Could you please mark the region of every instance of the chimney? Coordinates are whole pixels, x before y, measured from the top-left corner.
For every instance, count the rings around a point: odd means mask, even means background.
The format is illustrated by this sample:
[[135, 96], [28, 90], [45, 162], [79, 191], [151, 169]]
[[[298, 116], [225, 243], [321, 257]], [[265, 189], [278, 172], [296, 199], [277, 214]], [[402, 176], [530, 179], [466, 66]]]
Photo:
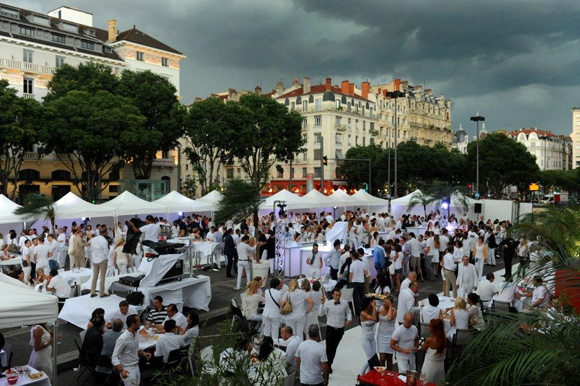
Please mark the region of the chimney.
[[355, 86], [354, 83], [349, 83], [349, 92], [348, 94], [352, 96], [354, 95]]
[[304, 77], [303, 80], [303, 93], [305, 94], [310, 92], [311, 90], [311, 82], [310, 78], [306, 77]]
[[117, 32], [116, 19], [110, 19], [108, 22], [108, 42], [113, 42], [115, 41], [117, 36]]
[[297, 87], [298, 87], [299, 83], [298, 79], [296, 76], [294, 79], [294, 86]]
[[347, 80], [343, 80], [341, 84], [341, 89], [342, 93], [348, 95], [349, 91], [349, 81]]
[[393, 91], [402, 91], [400, 90], [401, 84], [401, 79], [399, 78], [395, 79], [394, 82], [395, 90]]
[[284, 86], [282, 81], [276, 83], [276, 91], [275, 91], [278, 96], [282, 95], [284, 91]]
[[[408, 86], [408, 81], [403, 81], [399, 83], [401, 84], [399, 85], [402, 85], [406, 87]], [[397, 91], [401, 91], [399, 88]]]
[[325, 85], [325, 89], [326, 91], [330, 91], [332, 86], [331, 85], [331, 78], [329, 77], [327, 77], [325, 81], [326, 81]]
[[262, 90], [260, 86], [259, 85], [255, 87], [255, 94], [260, 95], [261, 95]]
[[432, 89], [430, 88], [426, 89], [425, 90], [425, 94], [430, 95], [432, 94]]
[[236, 90], [232, 88], [229, 88], [228, 91], [228, 98], [229, 100], [233, 100], [236, 94]]
[[362, 97], [366, 99], [368, 99], [368, 96], [370, 88], [370, 82], [366, 81], [364, 83], [363, 81], [361, 87], [362, 93]]

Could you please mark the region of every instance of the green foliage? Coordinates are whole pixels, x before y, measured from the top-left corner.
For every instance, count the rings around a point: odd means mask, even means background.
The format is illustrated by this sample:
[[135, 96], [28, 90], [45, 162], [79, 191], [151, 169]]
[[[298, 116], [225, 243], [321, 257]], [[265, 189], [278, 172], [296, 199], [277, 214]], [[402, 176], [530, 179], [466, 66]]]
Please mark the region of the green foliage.
[[240, 216], [245, 217], [252, 213], [257, 213], [259, 207], [263, 200], [260, 195], [260, 191], [252, 184], [250, 184], [238, 179], [233, 179], [227, 182], [226, 188], [223, 194], [223, 198], [220, 202], [218, 210], [215, 214], [215, 222], [218, 224], [225, 223], [226, 220]]
[[126, 158], [132, 161], [136, 179], [148, 179], [151, 173], [152, 163], [158, 151], [168, 151], [175, 148], [183, 133], [183, 119], [185, 115], [185, 110], [180, 104], [177, 97], [175, 87], [165, 78], [150, 71], [137, 72], [129, 71], [124, 71], [120, 80], [117, 93], [122, 96], [129, 99], [139, 110], [141, 114], [145, 119], [144, 126], [147, 130], [143, 132], [144, 137], [137, 141], [128, 143]]
[[[535, 156], [529, 153], [524, 145], [500, 133], [491, 133], [479, 142], [480, 166], [480, 189], [482, 194], [487, 187], [488, 192], [493, 192], [497, 197], [501, 196], [501, 191], [509, 185], [514, 185], [519, 187], [521, 191], [527, 191], [526, 187], [532, 182], [537, 180], [539, 173], [539, 169], [536, 163]], [[467, 161], [470, 168], [472, 179], [475, 180], [476, 174], [476, 142], [473, 142], [468, 145], [468, 154]]]
[[214, 182], [218, 177], [222, 163], [226, 163], [232, 160], [226, 156], [232, 142], [237, 140], [237, 132], [236, 127], [240, 108], [238, 104], [231, 102], [226, 104], [219, 98], [210, 98], [193, 104], [189, 110], [185, 119], [186, 148], [184, 150], [189, 160], [197, 172], [197, 178], [202, 190], [202, 195], [209, 193]]
[[438, 199], [428, 194], [421, 191], [414, 192], [409, 201], [407, 209], [410, 212], [415, 206], [420, 205], [423, 207], [424, 213], [424, 217], [427, 218], [427, 207], [432, 206]]
[[[19, 98], [15, 89], [10, 87], [8, 82], [0, 79], [0, 179], [1, 193], [13, 199], [16, 192], [18, 177], [25, 154], [36, 143], [38, 155], [46, 154], [50, 150], [46, 147], [47, 133], [43, 124], [44, 115], [42, 105], [35, 100]], [[12, 190], [8, 192], [8, 182], [12, 182]]]
[[434, 198], [433, 204], [440, 205], [443, 201], [447, 201], [449, 204], [447, 211], [447, 219], [450, 215], [451, 205], [454, 202], [454, 206], [462, 208], [467, 213], [469, 206], [469, 200], [467, 196], [467, 190], [465, 187], [457, 185], [452, 185], [443, 181], [437, 181], [428, 189], [428, 194]]
[[580, 180], [579, 169], [577, 169], [562, 171], [564, 170], [550, 170], [540, 171], [538, 181], [543, 186], [545, 191], [555, 190], [553, 191], [566, 191], [571, 193], [580, 191]]
[[145, 119], [134, 105], [126, 98], [103, 91], [92, 93], [85, 91], [70, 91], [64, 96], [52, 99], [45, 103], [48, 119], [47, 127], [50, 134], [49, 145], [54, 149], [62, 163], [68, 168], [75, 178], [76, 186], [86, 200], [98, 199], [100, 194], [108, 184], [103, 185], [103, 178], [110, 173], [115, 171], [123, 165], [122, 159], [126, 157], [126, 149], [130, 146], [137, 146], [145, 141], [146, 131], [144, 124]]
[[191, 198], [195, 198], [197, 188], [196, 184], [196, 180], [189, 175], [187, 175], [183, 181], [182, 181], [180, 189], [180, 193], [187, 197]]
[[[387, 181], [386, 174], [382, 172], [382, 168], [380, 164], [383, 160], [385, 150], [377, 145], [373, 144], [368, 146], [359, 146], [351, 148], [346, 152], [346, 159], [371, 159], [371, 173], [372, 183], [371, 192], [376, 192], [380, 189], [382, 189]], [[349, 186], [359, 188], [369, 181], [369, 169], [368, 162], [364, 161], [345, 161], [341, 163], [339, 170], [340, 174], [345, 176]]]
[[82, 63], [77, 66], [73, 66], [66, 64], [58, 68], [48, 85], [50, 92], [45, 98], [45, 102], [58, 98], [63, 97], [70, 91], [85, 91], [91, 94], [101, 91], [106, 91], [112, 94], [116, 94], [119, 84], [119, 78], [111, 72], [111, 67], [106, 65], [93, 62], [89, 62], [85, 64]]
[[43, 219], [51, 222], [51, 232], [53, 232], [55, 228], [55, 208], [51, 199], [38, 194], [31, 193], [27, 195], [23, 203], [23, 206], [15, 210], [13, 214], [21, 216], [28, 222], [28, 227], [30, 228], [34, 222]]

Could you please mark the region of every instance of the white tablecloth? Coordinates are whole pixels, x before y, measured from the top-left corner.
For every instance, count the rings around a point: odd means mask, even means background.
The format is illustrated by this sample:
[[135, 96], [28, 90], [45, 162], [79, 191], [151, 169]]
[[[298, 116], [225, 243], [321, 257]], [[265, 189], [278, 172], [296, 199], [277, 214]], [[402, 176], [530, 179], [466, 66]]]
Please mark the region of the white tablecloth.
[[[155, 346], [157, 342], [157, 340], [153, 339], [148, 336], [143, 336], [145, 335], [138, 334], [139, 350], [144, 350]], [[154, 336], [158, 337], [161, 336], [157, 334]]]
[[[49, 386], [52, 384], [45, 373], [42, 378], [32, 380], [27, 377], [29, 376], [24, 375], [20, 376], [17, 383], [14, 385], [19, 386], [32, 384], [36, 386]], [[9, 384], [7, 378], [11, 375], [7, 375], [6, 377], [0, 379], [0, 386], [8, 386]], [[25, 366], [30, 369], [30, 374], [38, 373], [38, 371], [30, 366]]]
[[0, 260], [0, 266], [5, 267], [3, 266], [20, 265], [22, 264], [22, 257], [14, 257], [14, 258], [7, 260]]
[[[113, 282], [117, 282], [121, 277], [130, 276], [137, 276], [141, 274], [140, 272], [135, 272], [133, 273], [128, 273], [120, 275], [106, 277], [105, 280], [105, 291], [109, 291], [110, 286]], [[87, 290], [91, 288], [92, 280], [92, 274], [90, 278], [86, 283], [84, 283], [81, 287], [82, 290]], [[97, 291], [99, 287], [99, 284], [97, 281], [96, 287]]]
[[181, 311], [183, 305], [200, 310], [209, 311], [209, 305], [212, 296], [210, 279], [208, 276], [200, 275], [197, 277], [191, 277], [185, 278], [180, 281], [174, 281], [165, 283], [152, 287], [139, 287], [139, 291], [145, 295], [144, 304], [148, 306], [153, 306], [153, 298], [158, 295], [162, 296], [165, 304], [175, 303]]
[[92, 277], [93, 273], [92, 269], [86, 268], [81, 268], [79, 269], [70, 270], [59, 273], [59, 276], [63, 277], [69, 284], [79, 283], [77, 284], [88, 282]]
[[188, 245], [192, 250], [192, 252], [200, 252], [203, 258], [209, 256], [213, 254], [219, 243], [212, 242], [208, 241], [200, 241], [196, 242], [191, 239], [193, 238], [180, 238], [170, 239], [166, 242], [173, 243], [182, 243]]
[[[103, 298], [97, 297], [91, 298], [90, 295], [83, 296], [67, 299], [62, 309], [59, 314], [59, 319], [66, 321], [79, 327], [85, 330], [92, 313], [97, 308], [103, 308], [105, 311], [105, 320], [108, 320], [109, 316], [114, 311], [119, 309], [119, 303], [125, 299], [115, 295]], [[134, 314], [143, 310], [145, 306], [134, 307], [136, 306], [130, 306], [130, 313]]]

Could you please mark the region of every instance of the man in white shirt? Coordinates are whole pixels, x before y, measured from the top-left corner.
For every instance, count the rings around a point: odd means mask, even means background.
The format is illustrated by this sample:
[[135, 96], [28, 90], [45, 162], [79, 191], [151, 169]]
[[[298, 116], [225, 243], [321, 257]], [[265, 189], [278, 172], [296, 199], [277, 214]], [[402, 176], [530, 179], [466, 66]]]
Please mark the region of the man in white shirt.
[[448, 232], [446, 228], [442, 228], [441, 231], [439, 238], [440, 245], [439, 249], [440, 253], [440, 256], [444, 255], [444, 254], [447, 249], [449, 242]]
[[432, 265], [432, 261], [434, 253], [434, 243], [433, 232], [427, 230], [425, 233], [426, 242], [425, 240], [425, 270], [426, 270], [425, 274], [428, 280], [434, 281], [436, 276], [433, 270]]
[[93, 273], [91, 287], [91, 297], [95, 297], [97, 293], [95, 293], [97, 281], [100, 277], [99, 286], [99, 293], [100, 297], [105, 297], [109, 296], [105, 291], [105, 278], [108, 262], [109, 245], [107, 239], [105, 239], [106, 233], [106, 229], [104, 229], [99, 236], [93, 237], [90, 240], [91, 254]]
[[236, 287], [233, 289], [240, 290], [241, 288], [242, 275], [244, 270], [246, 271], [246, 275], [247, 283], [250, 279], [250, 256], [254, 253], [256, 249], [255, 245], [250, 246], [250, 236], [246, 235], [242, 237], [241, 242], [237, 245], [236, 249], [238, 254], [238, 271]]
[[59, 244], [58, 243], [54, 238], [53, 234], [48, 234], [46, 237], [46, 244], [48, 248], [49, 252], [48, 253], [48, 260], [50, 269], [57, 269], [59, 264], [58, 259]]
[[418, 293], [419, 287], [419, 283], [415, 281], [410, 284], [410, 287], [400, 292], [398, 301], [397, 314], [397, 320], [399, 323], [403, 323], [405, 313], [409, 312], [413, 313], [420, 310], [420, 307], [414, 306], [416, 294]]
[[48, 246], [45, 243], [44, 234], [38, 240], [38, 244], [35, 248], [34, 253], [37, 256], [35, 257], [36, 263], [36, 269], [43, 269], [45, 275], [48, 275], [50, 271], [50, 268], [48, 255], [50, 251]]
[[184, 340], [180, 334], [176, 334], [176, 324], [175, 320], [168, 320], [164, 323], [164, 327], [166, 334], [161, 335], [155, 346], [155, 357], [162, 357], [163, 363], [168, 364], [169, 354], [173, 351], [185, 346]]
[[538, 308], [542, 309], [548, 306], [550, 302], [550, 295], [546, 287], [543, 283], [543, 279], [539, 276], [536, 276], [533, 280], [533, 282], [536, 287], [533, 292], [531, 299], [528, 297], [524, 306], [521, 312], [526, 313], [530, 313], [534, 312]]
[[453, 257], [453, 253], [454, 247], [449, 245], [443, 258], [443, 266], [445, 278], [444, 296], [449, 296], [450, 289], [452, 289], [453, 295], [450, 297], [458, 297], [457, 284], [457, 279], [455, 273], [455, 269], [456, 265]]
[[417, 281], [417, 274], [414, 272], [412, 272], [408, 274], [407, 278], [405, 278], [401, 284], [400, 289], [400, 291], [402, 291], [409, 288], [410, 284], [415, 281]]
[[414, 233], [410, 232], [409, 234], [410, 238], [407, 243], [410, 250], [410, 265], [414, 272], [418, 272], [421, 279], [424, 283], [423, 273], [421, 267], [421, 246]]
[[135, 315], [130, 315], [127, 319], [127, 329], [116, 341], [111, 360], [122, 380], [125, 386], [135, 386], [140, 384], [139, 360], [139, 356], [145, 357], [148, 361], [151, 357], [151, 353], [147, 353], [139, 349], [139, 342], [136, 335], [141, 323], [139, 316]]
[[296, 353], [299, 346], [302, 341], [298, 336], [293, 335], [293, 331], [290, 326], [286, 326], [281, 329], [281, 338], [283, 341], [283, 343], [286, 347], [286, 362], [289, 368], [288, 373], [295, 372], [297, 368], [296, 361]]
[[136, 310], [131, 307], [128, 301], [124, 300], [119, 303], [119, 308], [112, 312], [108, 317], [108, 322], [105, 326], [109, 329], [111, 329], [114, 321], [118, 319], [122, 321], [124, 325], [124, 329], [128, 327], [126, 323], [127, 319], [130, 315], [135, 315], [137, 314]]
[[297, 365], [300, 370], [300, 381], [302, 385], [328, 385], [329, 369], [327, 357], [325, 349], [319, 342], [320, 332], [318, 326], [313, 324], [309, 327], [308, 332], [309, 339], [301, 343], [296, 352], [296, 361]]
[[[187, 328], [187, 320], [185, 316], [180, 312], [175, 304], [171, 304], [167, 306], [167, 317], [164, 322], [164, 323], [170, 320], [175, 320], [176, 324], [179, 329], [184, 330]], [[164, 327], [158, 325], [157, 328], [161, 330], [161, 333], [167, 332], [161, 327]]]
[[344, 334], [345, 327], [347, 327], [351, 324], [352, 316], [350, 307], [347, 301], [341, 300], [341, 290], [336, 288], [332, 292], [333, 299], [330, 301], [326, 301], [326, 297], [322, 298], [319, 310], [319, 317], [326, 316], [327, 320], [326, 339], [326, 352], [328, 361], [329, 371], [332, 374], [332, 365], [336, 354], [337, 348]]
[[67, 281], [59, 275], [57, 270], [53, 269], [47, 277], [48, 281], [46, 285], [46, 290], [50, 292], [54, 292], [56, 296], [60, 299], [65, 299], [70, 298], [71, 288]]
[[464, 298], [462, 299], [467, 299], [468, 294], [472, 292], [477, 289], [478, 279], [478, 274], [476, 269], [474, 265], [469, 263], [469, 256], [462, 256], [462, 264], [459, 265], [458, 270], [457, 282], [458, 292], [458, 296]]
[[159, 242], [159, 238], [160, 226], [155, 223], [155, 219], [152, 215], [148, 215], [145, 222], [146, 224], [137, 229], [131, 222], [129, 223], [133, 228], [134, 232], [142, 232], [141, 240], [144, 241], [155, 242]]
[[354, 251], [350, 251], [351, 257], [353, 261], [350, 267], [349, 280], [354, 290], [353, 293], [353, 300], [356, 316], [360, 315], [362, 303], [362, 299], [363, 299], [365, 295], [364, 290], [365, 281], [365, 277], [368, 271], [367, 266], [360, 258], [358, 252]]
[[403, 316], [403, 323], [396, 328], [391, 337], [390, 346], [395, 352], [395, 360], [396, 358], [399, 373], [404, 374], [409, 370], [416, 370], [415, 361], [415, 354], [418, 350], [419, 338], [417, 327], [413, 325], [414, 320], [414, 316], [412, 312], [406, 312]]
[[497, 286], [493, 283], [495, 278], [493, 273], [486, 273], [486, 279], [484, 279], [479, 283], [477, 291], [483, 303], [484, 302], [488, 302], [492, 300], [493, 296], [499, 293]]

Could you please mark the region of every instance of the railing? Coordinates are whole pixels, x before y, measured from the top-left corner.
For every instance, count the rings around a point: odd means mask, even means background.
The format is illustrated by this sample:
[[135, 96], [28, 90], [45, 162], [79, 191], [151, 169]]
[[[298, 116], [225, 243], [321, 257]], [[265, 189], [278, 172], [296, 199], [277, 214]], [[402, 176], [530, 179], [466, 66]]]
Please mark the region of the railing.
[[346, 129], [346, 124], [335, 124], [335, 129], [338, 131], [345, 131]]
[[34, 94], [30, 93], [23, 93], [23, 99], [34, 99]]
[[48, 75], [53, 75], [55, 69], [54, 67], [44, 66], [36, 64], [7, 59], [0, 59], [0, 67], [8, 68], [22, 71], [32, 73], [38, 73]]
[[40, 155], [36, 152], [25, 152], [23, 158], [26, 160], [38, 160], [40, 159]]

